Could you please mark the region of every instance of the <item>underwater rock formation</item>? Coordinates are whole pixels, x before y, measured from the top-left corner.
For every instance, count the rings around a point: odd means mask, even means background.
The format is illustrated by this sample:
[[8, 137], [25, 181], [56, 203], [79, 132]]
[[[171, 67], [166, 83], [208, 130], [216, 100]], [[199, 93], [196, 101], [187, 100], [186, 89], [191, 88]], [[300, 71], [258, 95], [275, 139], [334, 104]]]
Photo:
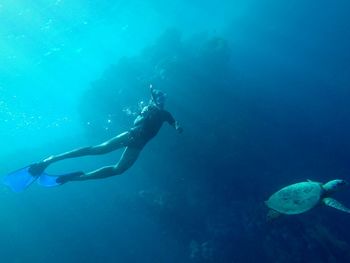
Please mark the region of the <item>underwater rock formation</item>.
[[262, 90], [252, 94], [250, 90], [241, 87], [234, 68], [234, 61], [229, 43], [223, 38], [201, 34], [185, 40], [177, 30], [168, 30], [151, 46], [146, 48], [137, 56], [123, 58], [106, 70], [102, 78], [95, 81], [81, 100], [81, 117], [88, 133], [94, 136], [106, 137], [118, 131], [129, 128], [142, 100], [146, 103], [149, 98], [148, 85], [152, 84], [169, 94], [169, 108], [176, 110], [176, 116], [184, 125], [185, 132], [180, 143], [157, 138], [158, 144], [153, 145], [156, 154], [146, 156], [154, 162], [158, 161], [158, 165], [143, 163], [142, 170], [146, 174], [152, 174], [152, 183], [155, 190], [140, 190], [133, 200], [143, 205], [165, 234], [177, 239], [189, 256], [182, 262], [213, 262], [217, 263], [248, 262], [260, 262], [307, 263], [346, 262], [350, 260], [348, 238], [338, 235], [339, 229], [343, 229], [317, 211], [305, 215], [281, 218], [271, 222], [266, 221], [266, 209], [263, 203], [264, 199], [279, 182], [293, 180], [296, 174], [300, 176], [307, 174], [306, 163], [319, 163], [320, 155], [313, 155], [317, 150], [306, 151], [301, 142], [308, 143], [308, 137], [303, 134], [288, 133], [297, 123], [298, 115], [287, 115], [295, 109], [280, 110], [281, 102], [274, 104], [272, 99], [261, 98]]
[[[80, 112], [83, 123], [88, 131], [98, 134], [105, 133], [118, 127], [129, 128], [132, 118], [128, 114], [138, 113], [141, 101], [148, 102], [149, 96], [148, 87], [151, 83], [155, 87], [170, 93], [171, 102], [177, 100], [187, 102], [182, 106], [185, 111], [190, 105], [196, 105], [196, 109], [203, 109], [210, 103], [214, 105], [212, 100], [225, 102], [227, 97], [216, 89], [225, 83], [229, 83], [230, 76], [229, 72], [230, 52], [229, 45], [223, 38], [200, 35], [187, 41], [182, 40], [181, 35], [177, 30], [172, 29], [167, 31], [158, 39], [154, 45], [146, 48], [137, 56], [121, 58], [115, 65], [111, 65], [105, 72], [101, 78], [93, 82], [82, 98]], [[107, 126], [106, 120], [111, 120], [110, 125]], [[212, 122], [215, 118], [208, 117]], [[118, 123], [118, 126], [113, 126], [113, 123]]]

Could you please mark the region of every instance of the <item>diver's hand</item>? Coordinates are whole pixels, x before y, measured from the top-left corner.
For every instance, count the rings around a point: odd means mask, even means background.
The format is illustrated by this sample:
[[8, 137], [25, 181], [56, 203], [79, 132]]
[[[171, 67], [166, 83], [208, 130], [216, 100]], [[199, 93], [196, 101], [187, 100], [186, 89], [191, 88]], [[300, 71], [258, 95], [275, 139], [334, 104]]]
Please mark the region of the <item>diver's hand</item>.
[[183, 128], [179, 125], [177, 124], [175, 128], [176, 130], [179, 134], [183, 133]]

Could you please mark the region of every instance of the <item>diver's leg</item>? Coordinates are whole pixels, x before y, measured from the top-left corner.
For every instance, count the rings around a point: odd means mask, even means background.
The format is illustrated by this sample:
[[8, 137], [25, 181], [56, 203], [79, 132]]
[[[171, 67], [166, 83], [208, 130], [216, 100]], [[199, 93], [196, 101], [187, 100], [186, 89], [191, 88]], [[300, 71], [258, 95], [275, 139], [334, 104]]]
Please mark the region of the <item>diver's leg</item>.
[[124, 132], [113, 138], [99, 145], [80, 148], [61, 154], [49, 157], [43, 161], [38, 163], [31, 166], [30, 171], [33, 175], [41, 174], [48, 166], [58, 161], [66, 159], [80, 157], [90, 155], [98, 155], [105, 154], [120, 148], [127, 146], [131, 138], [130, 132]]
[[141, 150], [141, 149], [127, 147], [123, 153], [117, 165], [104, 167], [86, 174], [81, 174], [72, 178], [67, 178], [67, 180], [66, 181], [64, 175], [61, 179], [57, 180], [62, 182], [68, 181], [82, 181], [94, 179], [100, 179], [122, 174], [124, 172], [128, 169], [134, 164], [138, 157]]

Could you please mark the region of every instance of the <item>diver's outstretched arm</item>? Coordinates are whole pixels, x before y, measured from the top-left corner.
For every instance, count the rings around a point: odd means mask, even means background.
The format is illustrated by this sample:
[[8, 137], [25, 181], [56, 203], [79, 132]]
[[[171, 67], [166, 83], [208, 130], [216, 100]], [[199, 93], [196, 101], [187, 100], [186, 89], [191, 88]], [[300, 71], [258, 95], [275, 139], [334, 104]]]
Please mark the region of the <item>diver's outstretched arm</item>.
[[182, 133], [183, 132], [183, 128], [181, 126], [178, 121], [176, 121], [174, 117], [173, 117], [171, 113], [165, 110], [163, 110], [164, 116], [165, 121], [169, 123], [169, 125], [170, 125], [175, 128], [175, 129], [178, 133]]
[[173, 126], [178, 133], [182, 133], [183, 131], [183, 129], [181, 125], [176, 121], [172, 124], [170, 125]]

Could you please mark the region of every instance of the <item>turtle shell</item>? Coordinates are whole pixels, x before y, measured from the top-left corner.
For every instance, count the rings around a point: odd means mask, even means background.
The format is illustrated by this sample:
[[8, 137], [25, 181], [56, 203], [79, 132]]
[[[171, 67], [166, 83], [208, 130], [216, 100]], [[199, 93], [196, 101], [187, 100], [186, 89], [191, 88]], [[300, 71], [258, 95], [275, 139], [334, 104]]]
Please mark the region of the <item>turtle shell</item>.
[[266, 201], [266, 205], [270, 208], [280, 213], [285, 214], [299, 214], [308, 211], [319, 203], [322, 195], [324, 191], [320, 183], [314, 182], [302, 182], [291, 185], [285, 187], [275, 193]]

